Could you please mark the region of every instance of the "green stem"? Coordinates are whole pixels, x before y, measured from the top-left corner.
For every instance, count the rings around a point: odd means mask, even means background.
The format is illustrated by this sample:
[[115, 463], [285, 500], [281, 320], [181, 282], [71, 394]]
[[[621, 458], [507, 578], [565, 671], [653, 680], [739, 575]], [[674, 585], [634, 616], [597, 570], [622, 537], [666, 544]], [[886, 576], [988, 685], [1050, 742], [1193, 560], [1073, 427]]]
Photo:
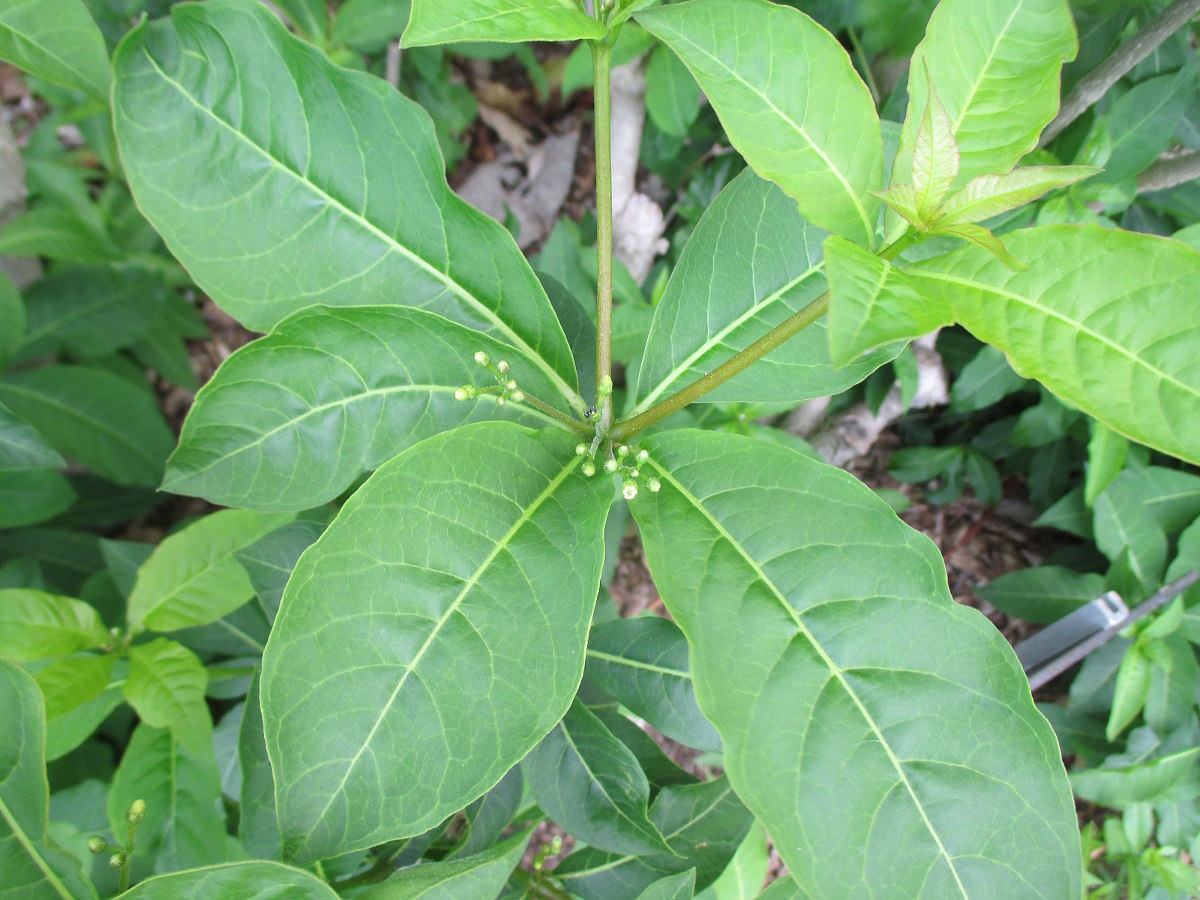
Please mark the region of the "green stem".
[[850, 42], [859, 61], [865, 83], [877, 107], [882, 100], [879, 89], [872, 71], [870, 62], [861, 43], [857, 30], [851, 25], [847, 30]]
[[632, 418], [617, 423], [611, 435], [614, 441], [626, 440], [685, 407], [735, 376], [820, 318], [829, 309], [830, 295], [826, 292], [718, 367], [664, 400]]
[[593, 434], [593, 429], [568, 416], [551, 406], [526, 393], [523, 402], [556, 419], [570, 430], [584, 437], [590, 438]]
[[518, 868], [513, 873], [513, 879], [525, 888], [528, 896], [542, 900], [571, 900], [571, 895], [561, 890], [550, 883], [539, 879], [524, 869]]
[[[601, 386], [611, 383], [612, 359], [613, 249], [613, 219], [611, 141], [611, 43], [606, 39], [592, 43], [594, 83], [594, 119], [596, 190], [598, 279], [596, 301], [597, 345], [596, 366], [597, 404], [600, 413], [599, 428], [606, 429], [612, 424], [612, 397], [600, 394]], [[601, 14], [597, 3], [597, 18]]]

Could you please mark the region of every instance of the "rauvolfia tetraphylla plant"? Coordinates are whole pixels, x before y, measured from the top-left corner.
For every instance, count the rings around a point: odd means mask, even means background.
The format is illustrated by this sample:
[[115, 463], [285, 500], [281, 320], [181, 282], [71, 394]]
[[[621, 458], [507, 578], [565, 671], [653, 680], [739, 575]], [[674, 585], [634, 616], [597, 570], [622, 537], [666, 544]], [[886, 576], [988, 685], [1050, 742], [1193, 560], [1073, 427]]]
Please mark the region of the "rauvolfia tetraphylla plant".
[[[269, 332], [228, 359], [197, 398], [167, 472], [166, 489], [256, 511], [302, 511], [339, 498], [372, 471], [293, 570], [262, 661], [260, 702], [283, 860], [304, 866], [427, 832], [495, 787], [519, 762], [538, 805], [586, 844], [542, 886], [552, 896], [635, 897], [657, 879], [694, 869], [699, 888], [721, 871], [686, 831], [700, 806], [721, 810], [733, 846], [757, 816], [789, 870], [778, 897], [1078, 898], [1081, 876], [1078, 830], [1057, 744], [1007, 643], [980, 614], [952, 603], [940, 554], [852, 476], [768, 441], [672, 427], [671, 415], [694, 401], [798, 401], [855, 385], [919, 334], [955, 322], [1006, 353], [1016, 369], [1129, 438], [1200, 464], [1200, 255], [1176, 241], [1097, 227], [1037, 226], [997, 236], [980, 223], [1093, 173], [1088, 168], [1020, 166], [1059, 107], [1058, 73], [1077, 45], [1067, 0], [942, 0], [911, 63], [909, 114], [900, 132], [882, 127], [870, 95], [838, 41], [798, 10], [762, 1], [413, 0], [406, 47], [465, 41], [588, 41], [594, 55], [599, 282], [594, 322], [566, 308], [554, 283], [543, 287], [506, 232], [451, 193], [428, 115], [376, 77], [339, 69], [252, 0], [182, 3], [127, 36], [114, 58], [113, 121], [135, 200], [200, 286], [248, 328]], [[723, 191], [695, 230], [661, 300], [627, 403], [614, 403], [611, 372], [612, 270], [609, 98], [610, 47], [631, 17], [680, 57], [750, 167]], [[728, 781], [704, 796], [664, 787], [649, 811], [650, 786], [614, 722], [576, 695], [589, 651], [617, 671], [606, 680], [622, 704], [694, 744], [720, 750]], [[628, 503], [673, 625], [635, 620], [589, 633], [604, 557], [604, 527], [613, 503]]]

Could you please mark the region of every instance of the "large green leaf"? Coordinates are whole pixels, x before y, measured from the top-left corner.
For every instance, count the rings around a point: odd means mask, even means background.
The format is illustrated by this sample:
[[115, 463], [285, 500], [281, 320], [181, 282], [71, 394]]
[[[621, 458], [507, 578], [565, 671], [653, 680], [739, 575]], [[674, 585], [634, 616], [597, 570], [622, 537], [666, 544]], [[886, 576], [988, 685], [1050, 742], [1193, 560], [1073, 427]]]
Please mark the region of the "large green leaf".
[[604, 38], [608, 30], [604, 25], [586, 14], [575, 0], [413, 0], [411, 18], [402, 40], [403, 46], [408, 47], [463, 41], [497, 41], [501, 42], [556, 41]]
[[247, 693], [246, 708], [239, 733], [238, 754], [243, 777], [240, 801], [239, 836], [243, 845], [251, 855], [259, 858], [278, 859], [282, 854], [282, 843], [275, 812], [274, 779], [267, 753], [260, 701], [259, 678], [256, 674]]
[[269, 335], [233, 353], [199, 394], [184, 426], [179, 446], [169, 461], [164, 489], [202, 496], [215, 503], [259, 509], [307, 510], [339, 496], [358, 478], [423, 438], [468, 422], [501, 415], [531, 425], [544, 425], [555, 420], [525, 404], [496, 405], [496, 394], [483, 394], [471, 401], [455, 400], [455, 390], [465, 384], [495, 385], [495, 379], [473, 361], [474, 353], [483, 350], [494, 360], [507, 360], [522, 390], [538, 398], [553, 398], [558, 389], [528, 358], [493, 339], [427, 311], [392, 306], [305, 310], [287, 319]]
[[[747, 170], [734, 179], [707, 209], [688, 242], [655, 311], [638, 380], [639, 412], [707, 373], [815, 299], [825, 290], [821, 244], [829, 234], [805, 221], [794, 202], [776, 186]], [[842, 392], [899, 352], [900, 346], [859, 359], [851, 366], [839, 370], [831, 364], [823, 318], [703, 399], [713, 401], [792, 402]]]
[[650, 819], [666, 839], [673, 853], [630, 855], [604, 852], [590, 847], [576, 850], [557, 866], [554, 873], [574, 895], [590, 900], [611, 900], [618, 897], [634, 897], [663, 877], [696, 869], [696, 889], [702, 889], [712, 883], [728, 865], [753, 822], [752, 815], [738, 799], [725, 777], [707, 783], [667, 786], [659, 792], [650, 808]]
[[65, 466], [65, 461], [60, 454], [53, 450], [30, 424], [16, 415], [4, 405], [0, 403], [0, 471], [57, 468]]
[[74, 709], [99, 697], [107, 688], [113, 672], [115, 659], [112, 654], [79, 654], [58, 659], [37, 671], [34, 676], [45, 702], [45, 713], [48, 721], [55, 719]]
[[1042, 129], [1057, 114], [1059, 98], [1059, 73], [1064, 62], [1074, 58], [1077, 47], [1075, 30], [1067, 0], [942, 0], [930, 19], [925, 38], [915, 51], [909, 78], [910, 104], [893, 173], [895, 183], [910, 183], [911, 156], [919, 121], [927, 103], [931, 82], [948, 115], [959, 153], [959, 169], [954, 183], [960, 187], [981, 174], [1003, 174], [1035, 146]]
[[29, 73], [56, 84], [83, 91], [94, 99], [107, 105], [112, 74], [103, 37], [83, 0], [56, 0], [52, 4], [40, 0], [0, 0], [0, 57]]
[[131, 900], [271, 900], [285, 896], [290, 900], [335, 900], [339, 896], [324, 882], [307, 872], [277, 863], [257, 860], [231, 863], [162, 875], [143, 881], [123, 896]]
[[[1076, 820], [1054, 733], [1032, 704], [1027, 681], [1013, 652], [988, 620], [950, 600], [942, 558], [932, 542], [898, 522], [885, 503], [852, 476], [787, 449], [725, 434], [675, 430], [643, 442], [663, 489], [632, 504], [656, 583], [673, 617], [687, 636], [699, 704], [721, 735], [729, 781], [769, 831], [788, 869], [812, 897], [1075, 897], [1080, 889], [1081, 868]], [[762, 510], [770, 510], [774, 527], [762, 528]]]
[[250, 328], [266, 330], [301, 307], [319, 303], [334, 306], [389, 304], [423, 307], [484, 330], [522, 350], [569, 396], [574, 391], [574, 370], [568, 345], [540, 285], [509, 234], [499, 223], [476, 211], [449, 190], [432, 125], [425, 111], [379, 78], [337, 68], [319, 50], [293, 37], [264, 5], [230, 0], [173, 6], [170, 18], [133, 30], [116, 52], [115, 126], [126, 172], [139, 206], [202, 287], [223, 307]]
[[15, 666], [0, 660], [0, 719], [4, 724], [4, 735], [0, 742], [0, 896], [4, 900], [25, 900], [35, 898], [58, 898], [73, 900], [96, 896], [95, 890], [84, 876], [76, 858], [50, 845], [47, 836], [49, 792], [44, 759], [45, 725], [41, 696], [32, 678]]
[[0, 590], [0, 657], [18, 661], [26, 661], [67, 654], [100, 646], [111, 638], [96, 610], [82, 601], [31, 589], [9, 588]]
[[847, 53], [830, 34], [798, 10], [760, 0], [690, 0], [640, 12], [636, 20], [676, 52], [692, 72], [720, 118], [733, 145], [760, 175], [778, 184], [799, 203], [801, 213], [815, 224], [869, 246], [874, 241], [879, 201], [869, 193], [882, 185], [883, 148], [879, 122], [869, 91], [857, 75]]
[[720, 750], [719, 736], [697, 707], [688, 664], [688, 647], [682, 632], [671, 621], [655, 616], [621, 619], [594, 625], [589, 637], [586, 678], [636, 715], [644, 719], [665, 735], [689, 746], [709, 750]]
[[349, 501], [322, 537], [302, 556], [294, 571], [264, 655], [262, 696], [267, 742], [276, 780], [278, 816], [288, 857], [307, 861], [423, 832], [489, 789], [553, 727], [569, 706], [582, 675], [586, 634], [599, 582], [603, 550], [602, 531], [613, 488], [606, 478], [585, 479], [571, 437], [555, 429], [535, 433], [514, 424], [494, 422], [466, 426], [421, 442], [382, 466]]
[[235, 610], [254, 595], [254, 588], [235, 554], [289, 522], [294, 516], [286, 513], [261, 513], [245, 510], [223, 510], [204, 517], [163, 541], [140, 568], [128, 604], [128, 621], [132, 627], [168, 631], [210, 623]]
[[526, 780], [540, 808], [565, 830], [581, 841], [603, 850], [633, 854], [670, 852], [665, 840], [648, 818], [649, 784], [634, 754], [606, 728], [604, 724], [577, 699], [563, 718], [521, 764]]
[[21, 471], [0, 471], [0, 528], [15, 528], [44, 522], [67, 510], [76, 501], [76, 495], [67, 479], [57, 471], [46, 469], [28, 469]]
[[534, 829], [529, 827], [477, 854], [452, 860], [421, 864], [402, 869], [384, 882], [358, 895], [365, 900], [457, 900], [470, 897], [493, 898], [500, 894], [513, 871], [518, 866]]
[[1173, 240], [1092, 226], [1057, 225], [1021, 230], [1005, 235], [1007, 249], [1029, 267], [1015, 273], [981, 249], [970, 247], [899, 269], [835, 237], [826, 242], [826, 259], [833, 292], [829, 331], [834, 360], [850, 361], [863, 351], [900, 338], [911, 338], [942, 325], [958, 322], [980, 339], [1005, 351], [1016, 373], [1036, 380], [1122, 435], [1194, 463], [1200, 463], [1200, 356], [1192, 352], [1200, 336], [1200, 310], [1193, 293], [1200, 280], [1200, 254]]
[[154, 860], [154, 871], [162, 872], [223, 862], [226, 857], [226, 827], [221, 805], [220, 775], [212, 747], [192, 751], [180, 744], [169, 730], [152, 728], [142, 723], [135, 729], [114, 776], [108, 800], [108, 817], [113, 833], [123, 841], [128, 829], [126, 813], [133, 800], [142, 799], [146, 806], [145, 815], [136, 832], [138, 854]]
[[4, 375], [0, 380], [0, 400], [20, 417], [28, 421], [54, 449], [85, 464], [97, 474], [121, 484], [155, 486], [160, 481], [164, 464], [175, 441], [151, 393], [109, 371], [73, 365], [56, 365]]
[[148, 643], [135, 645], [129, 649], [130, 667], [123, 689], [124, 695], [144, 723], [155, 728], [169, 728], [173, 736], [188, 749], [198, 754], [211, 751], [212, 723], [205, 699], [208, 676], [203, 664], [190, 650], [175, 641], [159, 638]]
[[384, 51], [388, 43], [401, 35], [408, 23], [411, 11], [411, 0], [348, 0], [337, 8], [332, 30], [332, 42], [336, 45], [346, 45], [363, 53], [372, 55]]

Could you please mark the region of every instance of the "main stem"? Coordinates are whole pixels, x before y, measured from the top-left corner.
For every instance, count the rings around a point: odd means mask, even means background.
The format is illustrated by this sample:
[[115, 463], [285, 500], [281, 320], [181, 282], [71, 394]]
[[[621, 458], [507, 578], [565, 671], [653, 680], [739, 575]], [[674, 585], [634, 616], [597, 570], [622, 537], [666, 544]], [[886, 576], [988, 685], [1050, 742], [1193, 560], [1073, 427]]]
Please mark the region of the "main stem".
[[592, 43], [594, 78], [594, 117], [597, 230], [598, 278], [596, 301], [597, 344], [596, 367], [597, 403], [599, 407], [599, 429], [606, 430], [612, 425], [613, 409], [611, 394], [603, 389], [602, 385], [611, 385], [612, 356], [613, 254], [613, 213], [611, 147], [611, 43], [606, 39]]
[[690, 384], [673, 395], [638, 415], [617, 424], [612, 433], [613, 441], [625, 440], [689, 405], [700, 397], [724, 383], [778, 347], [825, 314], [829, 307], [830, 300], [829, 293], [825, 292], [765, 335], [715, 369]]

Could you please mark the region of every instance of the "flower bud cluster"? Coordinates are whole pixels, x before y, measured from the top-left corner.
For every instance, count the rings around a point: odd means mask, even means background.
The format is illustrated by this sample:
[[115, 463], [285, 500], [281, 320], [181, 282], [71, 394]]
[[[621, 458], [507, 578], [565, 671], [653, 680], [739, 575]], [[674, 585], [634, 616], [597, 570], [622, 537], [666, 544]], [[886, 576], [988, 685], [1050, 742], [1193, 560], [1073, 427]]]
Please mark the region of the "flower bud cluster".
[[491, 394], [496, 395], [496, 404], [503, 406], [508, 402], [521, 403], [526, 399], [524, 392], [520, 390], [516, 380], [510, 377], [511, 365], [503, 359], [493, 365], [490, 355], [481, 349], [474, 354], [474, 359], [477, 364], [491, 372], [496, 380], [496, 385], [492, 387], [479, 388], [471, 384], [462, 385], [455, 392], [455, 398], [460, 401], [475, 400], [479, 395]]
[[[627, 500], [634, 500], [643, 484], [650, 492], [655, 493], [661, 489], [661, 483], [658, 478], [643, 474], [640, 467], [649, 461], [649, 452], [643, 449], [634, 450], [627, 445], [621, 444], [614, 447], [610, 442], [607, 457], [603, 460], [602, 467], [605, 473], [619, 476], [622, 480], [622, 495]], [[586, 477], [595, 476], [597, 469], [595, 458], [599, 441], [595, 441], [592, 446], [582, 443], [576, 446], [576, 455], [586, 458], [581, 466], [581, 470]]]

